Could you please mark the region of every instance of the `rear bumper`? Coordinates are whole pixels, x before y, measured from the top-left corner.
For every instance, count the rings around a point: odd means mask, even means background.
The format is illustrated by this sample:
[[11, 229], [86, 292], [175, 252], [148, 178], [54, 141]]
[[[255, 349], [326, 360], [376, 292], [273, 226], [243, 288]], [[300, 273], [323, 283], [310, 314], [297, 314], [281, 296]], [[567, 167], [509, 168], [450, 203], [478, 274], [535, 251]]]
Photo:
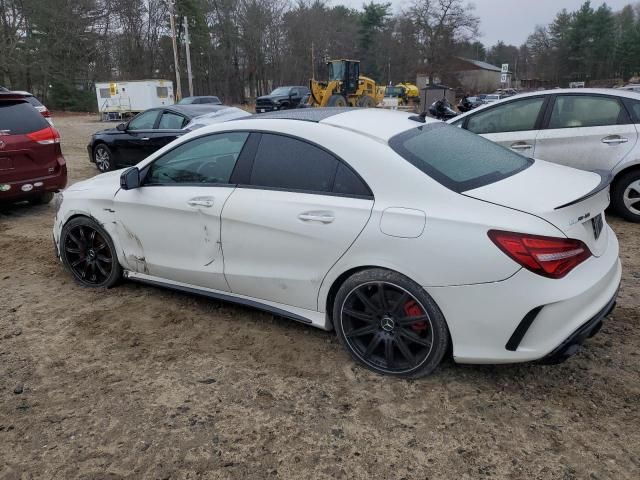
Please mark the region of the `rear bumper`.
[[[595, 333], [595, 328], [586, 328], [593, 322], [595, 326], [608, 312], [620, 284], [621, 270], [617, 238], [607, 225], [607, 244], [600, 257], [593, 257], [579, 266], [563, 279], [548, 279], [523, 269], [505, 281], [451, 287], [425, 288], [441, 309], [448, 324], [452, 339], [454, 359], [461, 363], [512, 363], [532, 361], [575, 353], [573, 345], [586, 339], [585, 334]], [[514, 343], [513, 338], [523, 323], [527, 326]], [[535, 317], [528, 323], [525, 318], [534, 311]]]
[[602, 310], [572, 334], [559, 346], [544, 358], [540, 360], [540, 363], [549, 364], [556, 364], [561, 363], [577, 353], [584, 342], [598, 333], [603, 323], [603, 319], [611, 313], [615, 308], [617, 296], [617, 291], [615, 296], [604, 306]]
[[30, 199], [48, 192], [57, 192], [64, 189], [67, 184], [67, 171], [66, 164], [62, 164], [56, 174], [43, 177], [25, 179], [11, 182], [3, 182], [0, 178], [0, 187], [5, 187], [1, 190], [7, 189], [6, 184], [9, 188], [5, 191], [0, 191], [0, 202], [11, 202]]

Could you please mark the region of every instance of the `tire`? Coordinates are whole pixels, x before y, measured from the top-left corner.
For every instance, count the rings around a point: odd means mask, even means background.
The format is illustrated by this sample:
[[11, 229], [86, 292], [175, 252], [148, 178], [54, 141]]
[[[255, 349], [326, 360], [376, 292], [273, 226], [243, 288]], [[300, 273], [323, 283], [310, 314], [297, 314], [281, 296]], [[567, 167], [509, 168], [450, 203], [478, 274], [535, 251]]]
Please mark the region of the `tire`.
[[640, 223], [640, 170], [634, 170], [624, 174], [615, 181], [611, 191], [611, 204], [616, 213], [625, 219], [632, 222]]
[[54, 197], [54, 193], [52, 192], [46, 192], [42, 194], [34, 197], [33, 197], [28, 200], [29, 203], [33, 205], [42, 205], [50, 203], [52, 201]]
[[358, 272], [349, 277], [339, 288], [332, 308], [334, 326], [339, 340], [356, 362], [377, 373], [406, 378], [418, 378], [432, 373], [440, 363], [448, 349], [450, 337], [444, 317], [434, 301], [423, 288], [405, 276], [393, 271], [376, 268]]
[[362, 95], [357, 101], [357, 106], [363, 108], [373, 108], [377, 105], [376, 104], [375, 100], [371, 97], [367, 95]]
[[65, 266], [73, 275], [76, 281], [85, 287], [98, 288], [109, 288], [113, 286], [121, 279], [122, 269], [118, 261], [115, 248], [112, 240], [106, 231], [95, 221], [87, 217], [77, 217], [70, 220], [62, 229], [59, 248], [62, 261]]
[[104, 144], [100, 143], [94, 148], [93, 155], [93, 159], [96, 165], [96, 168], [102, 173], [104, 173], [112, 170], [115, 168], [115, 164], [112, 153], [108, 146]]
[[333, 94], [329, 99], [328, 104], [326, 104], [330, 107], [347, 107], [348, 103], [346, 99], [343, 95], [337, 94]]

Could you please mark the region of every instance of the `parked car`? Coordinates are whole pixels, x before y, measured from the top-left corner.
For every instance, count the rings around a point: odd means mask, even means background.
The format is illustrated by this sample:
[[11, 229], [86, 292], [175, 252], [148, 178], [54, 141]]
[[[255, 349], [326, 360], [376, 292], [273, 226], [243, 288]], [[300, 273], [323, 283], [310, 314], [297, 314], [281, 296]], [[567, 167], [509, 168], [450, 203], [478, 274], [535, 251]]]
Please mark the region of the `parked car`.
[[2, 86], [0, 86], [0, 92], [7, 92], [10, 91], [6, 88]]
[[617, 89], [624, 91], [629, 91], [637, 93], [640, 93], [640, 84], [631, 84], [621, 87], [620, 87]]
[[61, 261], [80, 284], [89, 287], [109, 287], [124, 278], [256, 307], [326, 330], [333, 330], [354, 360], [379, 373], [415, 378], [432, 372], [451, 348], [455, 361], [471, 363], [507, 363], [543, 359], [548, 362], [563, 360], [600, 327], [603, 318], [613, 307], [621, 275], [617, 238], [602, 216], [608, 202], [607, 177], [523, 157], [467, 131], [407, 113], [373, 109], [312, 108], [277, 112], [204, 127], [185, 135], [128, 170], [107, 173], [75, 184], [65, 191], [54, 222], [54, 239]]
[[182, 105], [203, 104], [211, 104], [222, 105], [221, 100], [216, 96], [193, 96], [189, 97], [186, 97], [177, 102], [177, 105]]
[[190, 131], [209, 125], [246, 117], [253, 115], [242, 109], [235, 107], [226, 107], [194, 118], [184, 127], [185, 130]]
[[614, 176], [611, 191], [611, 203], [616, 212], [628, 220], [640, 223], [640, 143], [637, 138], [640, 125], [640, 94], [611, 89], [556, 89], [546, 91], [523, 94], [489, 106], [484, 106], [456, 118], [449, 123], [476, 133], [524, 155], [585, 170], [603, 170]]
[[483, 99], [484, 104], [485, 103], [493, 103], [498, 101], [504, 98], [502, 94], [486, 94]]
[[24, 91], [15, 91], [14, 93], [20, 94], [39, 112], [52, 126], [53, 124], [51, 113], [46, 106], [45, 106], [34, 96], [30, 92]]
[[211, 104], [204, 105], [174, 105], [150, 109], [137, 115], [127, 122], [119, 124], [116, 128], [112, 128], [100, 131], [93, 134], [87, 147], [89, 160], [95, 164], [99, 171], [103, 172], [136, 164], [148, 156], [185, 133], [184, 127], [194, 118], [208, 113], [214, 112], [227, 107]]
[[61, 151], [59, 134], [29, 102], [23, 95], [8, 91], [0, 93], [0, 202], [12, 202], [26, 200], [34, 204], [51, 202], [54, 193], [64, 188], [67, 182], [67, 170], [66, 163]]
[[274, 89], [269, 95], [261, 96], [256, 99], [256, 113], [262, 113], [277, 110], [283, 110], [297, 108], [304, 98], [308, 98], [310, 91], [308, 87], [302, 86], [285, 86]]

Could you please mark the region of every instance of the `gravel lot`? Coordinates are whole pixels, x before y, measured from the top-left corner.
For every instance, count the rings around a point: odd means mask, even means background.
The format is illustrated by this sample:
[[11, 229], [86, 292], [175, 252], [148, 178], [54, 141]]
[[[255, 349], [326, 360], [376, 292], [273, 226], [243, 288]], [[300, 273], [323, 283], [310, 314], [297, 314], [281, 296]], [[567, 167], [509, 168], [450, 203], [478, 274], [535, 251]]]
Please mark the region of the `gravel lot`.
[[[519, 478], [554, 479], [640, 479], [640, 290], [640, 226], [609, 218], [621, 241], [624, 276], [618, 306], [601, 331], [578, 356], [559, 366], [462, 366], [447, 362], [434, 376], [418, 381], [401, 381], [374, 375], [352, 363], [333, 335], [249, 309], [131, 283], [104, 292], [80, 288], [55, 259], [51, 242], [53, 206], [33, 207], [18, 205], [0, 210], [0, 479], [97, 479], [144, 478], [172, 479], [255, 478], [319, 479], [324, 478], [436, 479]], [[85, 147], [90, 133], [105, 127], [92, 116], [56, 116], [72, 183], [98, 173], [87, 160]]]

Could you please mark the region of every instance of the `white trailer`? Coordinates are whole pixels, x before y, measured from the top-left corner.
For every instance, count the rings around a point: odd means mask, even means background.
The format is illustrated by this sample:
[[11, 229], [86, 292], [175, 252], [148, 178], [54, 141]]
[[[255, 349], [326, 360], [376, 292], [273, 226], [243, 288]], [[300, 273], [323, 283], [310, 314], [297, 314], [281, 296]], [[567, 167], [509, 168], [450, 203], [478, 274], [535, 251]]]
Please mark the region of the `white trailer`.
[[174, 104], [175, 100], [172, 81], [167, 80], [135, 80], [137, 81], [99, 82], [95, 84], [99, 112], [103, 121], [112, 120], [120, 120], [151, 108]]

